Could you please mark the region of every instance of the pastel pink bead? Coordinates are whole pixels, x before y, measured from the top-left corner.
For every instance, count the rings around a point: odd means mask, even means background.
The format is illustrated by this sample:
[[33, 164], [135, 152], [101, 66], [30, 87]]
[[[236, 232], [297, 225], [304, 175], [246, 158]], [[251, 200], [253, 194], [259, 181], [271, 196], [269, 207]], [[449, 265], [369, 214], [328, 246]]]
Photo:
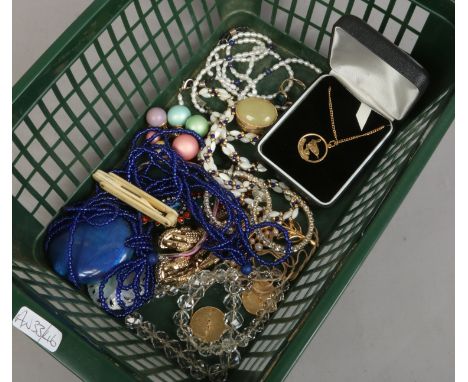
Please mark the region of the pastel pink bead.
[[160, 127], [166, 124], [167, 122], [167, 115], [164, 109], [157, 107], [153, 107], [148, 110], [146, 114], [146, 120], [149, 126], [154, 127]]
[[[146, 134], [146, 139], [151, 139], [156, 133], [153, 131], [151, 131]], [[158, 136], [154, 138], [150, 143], [152, 144], [156, 144], [160, 139], [160, 137]]]
[[185, 160], [190, 160], [196, 157], [199, 151], [199, 145], [197, 140], [192, 136], [188, 134], [181, 134], [174, 139], [172, 143], [173, 149]]

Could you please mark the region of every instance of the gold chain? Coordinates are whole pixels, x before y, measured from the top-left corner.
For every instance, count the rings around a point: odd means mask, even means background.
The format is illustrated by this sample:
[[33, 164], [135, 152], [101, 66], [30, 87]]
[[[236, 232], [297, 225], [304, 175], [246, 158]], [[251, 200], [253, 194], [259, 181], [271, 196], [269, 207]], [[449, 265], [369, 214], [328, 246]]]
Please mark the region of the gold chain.
[[328, 89], [329, 109], [330, 116], [332, 131], [333, 131], [333, 135], [335, 139], [328, 142], [328, 147], [331, 148], [340, 144], [343, 143], [371, 135], [385, 128], [385, 124], [377, 128], [365, 133], [341, 139], [338, 138], [335, 126], [333, 106], [332, 102], [331, 93], [332, 89], [330, 85]]
[[328, 142], [324, 137], [316, 133], [309, 133], [302, 136], [299, 140], [297, 146], [298, 153], [302, 159], [310, 163], [318, 163], [324, 160], [328, 153], [328, 150], [340, 144], [351, 141], [374, 134], [385, 128], [385, 124], [368, 132], [341, 139], [338, 139], [337, 133], [335, 125], [333, 106], [331, 95], [331, 86], [328, 87], [328, 98], [331, 127], [333, 133], [334, 139]]

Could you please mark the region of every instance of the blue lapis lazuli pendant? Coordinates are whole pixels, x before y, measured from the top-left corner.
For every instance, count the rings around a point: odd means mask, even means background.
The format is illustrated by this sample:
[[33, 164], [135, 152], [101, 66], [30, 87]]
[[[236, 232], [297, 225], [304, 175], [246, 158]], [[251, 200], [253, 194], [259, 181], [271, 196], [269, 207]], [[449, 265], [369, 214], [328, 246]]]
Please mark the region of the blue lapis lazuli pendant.
[[[101, 226], [94, 226], [87, 223], [82, 223], [77, 226], [73, 237], [72, 254], [72, 268], [78, 283], [82, 284], [95, 283], [102, 279], [107, 273], [120, 264], [132, 258], [135, 249], [126, 247], [124, 243], [131, 234], [131, 229], [128, 223], [122, 217], [118, 217], [109, 223]], [[69, 231], [66, 230], [51, 241], [49, 245], [47, 254], [54, 270], [60, 275], [64, 277], [70, 278], [68, 267], [67, 249], [69, 236]]]

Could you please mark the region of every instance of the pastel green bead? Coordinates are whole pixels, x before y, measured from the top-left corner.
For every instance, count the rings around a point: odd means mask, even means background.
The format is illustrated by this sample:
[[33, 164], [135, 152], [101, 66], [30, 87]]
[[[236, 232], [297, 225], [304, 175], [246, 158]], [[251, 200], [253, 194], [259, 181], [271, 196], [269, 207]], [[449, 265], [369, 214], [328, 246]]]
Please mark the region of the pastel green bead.
[[193, 115], [186, 120], [185, 124], [185, 128], [192, 131], [196, 132], [199, 135], [203, 137], [206, 136], [209, 130], [209, 123], [206, 118], [200, 115]]
[[177, 105], [170, 108], [167, 114], [167, 118], [170, 125], [177, 127], [182, 127], [190, 116], [191, 114], [190, 109], [183, 105]]

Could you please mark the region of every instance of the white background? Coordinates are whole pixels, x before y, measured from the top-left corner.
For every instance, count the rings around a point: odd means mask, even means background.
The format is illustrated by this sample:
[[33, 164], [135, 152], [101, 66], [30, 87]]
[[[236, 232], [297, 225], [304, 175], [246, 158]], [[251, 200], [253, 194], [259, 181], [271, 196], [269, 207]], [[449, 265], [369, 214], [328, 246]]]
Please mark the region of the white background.
[[[362, 381], [413, 381], [436, 382], [453, 380], [454, 376], [454, 144], [454, 127], [451, 128], [371, 254], [289, 376], [288, 381]], [[17, 80], [34, 61], [80, 13], [91, 2], [87, 0], [62, 1], [58, 0], [15, 0], [13, 4], [13, 83]], [[78, 379], [19, 331], [13, 330], [13, 376], [15, 382], [30, 381], [73, 381]]]

